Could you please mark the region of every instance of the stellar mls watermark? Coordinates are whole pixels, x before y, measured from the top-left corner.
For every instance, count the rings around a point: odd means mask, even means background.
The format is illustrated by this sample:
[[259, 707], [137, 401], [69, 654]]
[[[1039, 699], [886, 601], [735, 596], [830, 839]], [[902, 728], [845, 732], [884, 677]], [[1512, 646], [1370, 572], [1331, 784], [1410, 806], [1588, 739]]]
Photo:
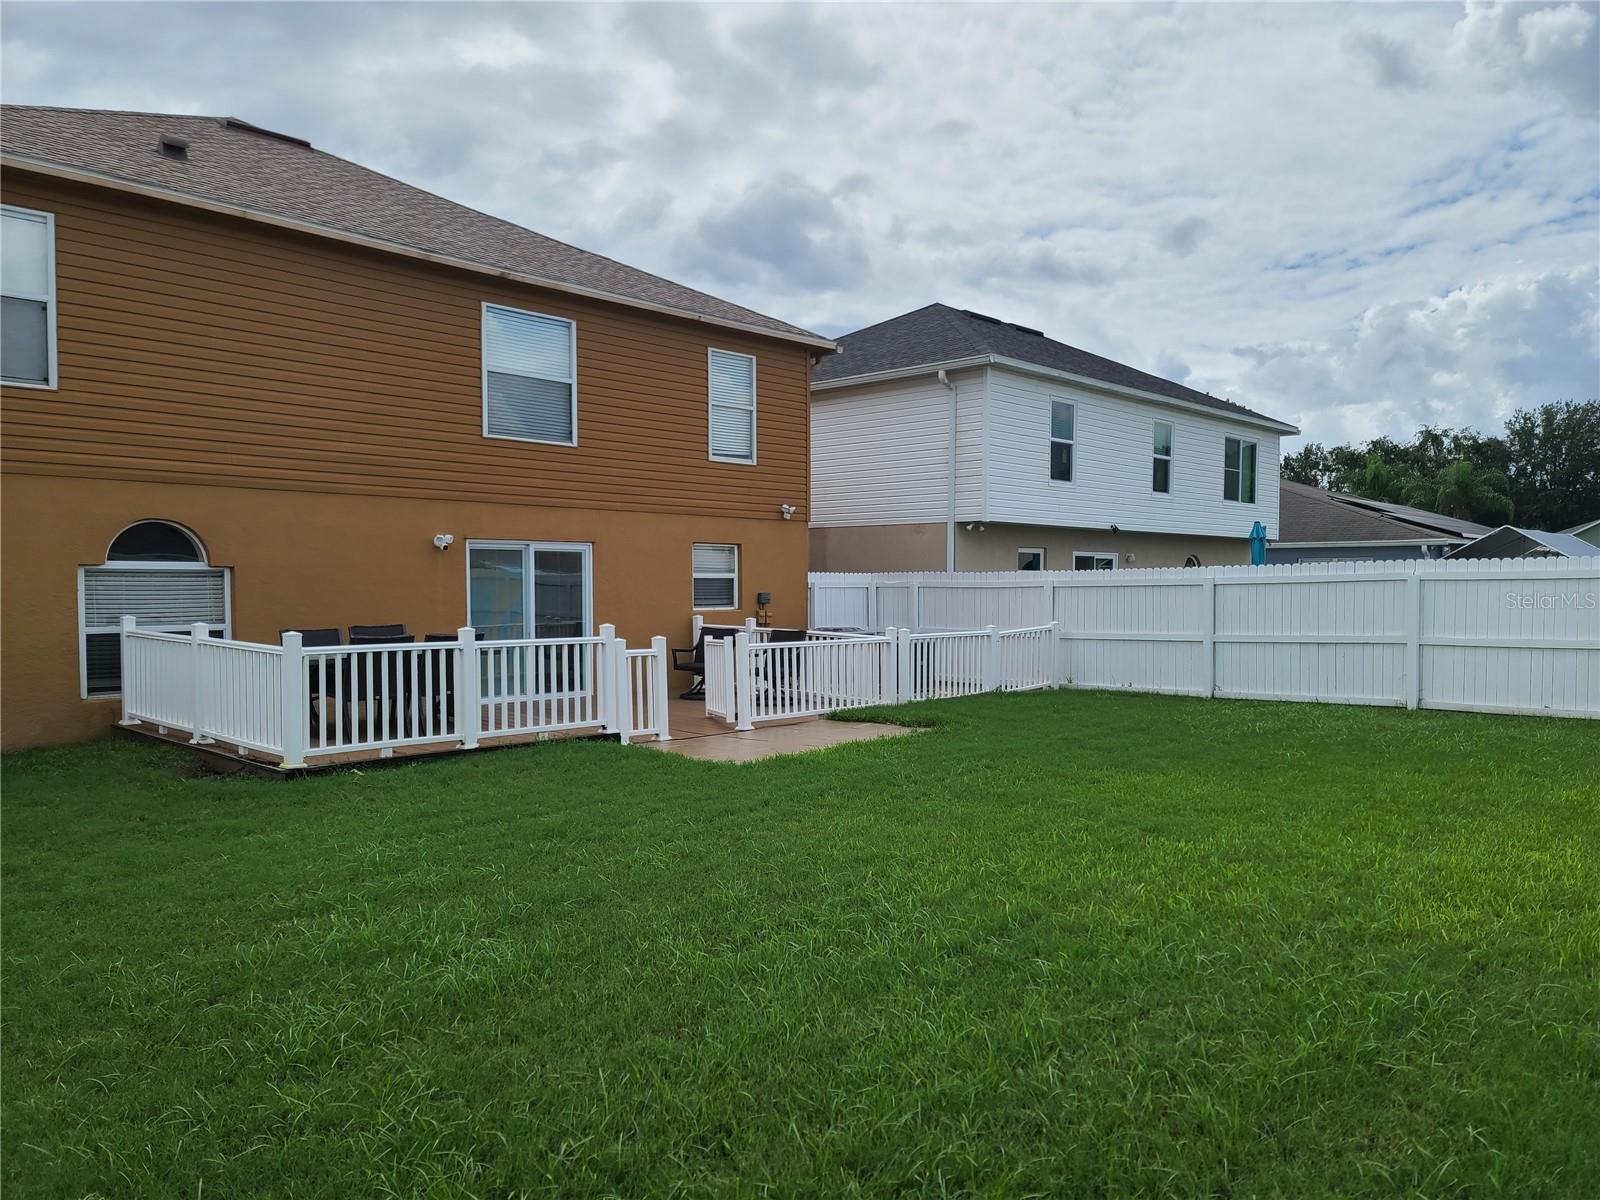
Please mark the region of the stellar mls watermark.
[[1600, 592], [1574, 590], [1550, 592], [1508, 592], [1505, 596], [1505, 608], [1512, 609], [1548, 611], [1559, 610], [1582, 611], [1594, 611], [1600, 608]]

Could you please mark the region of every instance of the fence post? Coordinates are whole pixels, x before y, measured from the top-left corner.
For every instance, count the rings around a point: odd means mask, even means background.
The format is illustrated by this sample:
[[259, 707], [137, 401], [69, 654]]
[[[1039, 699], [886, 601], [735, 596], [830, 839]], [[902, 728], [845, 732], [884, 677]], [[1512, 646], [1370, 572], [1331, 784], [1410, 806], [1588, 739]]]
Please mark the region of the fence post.
[[866, 589], [867, 629], [875, 633], [879, 627], [878, 623], [879, 619], [878, 588], [877, 576], [870, 576]]
[[902, 627], [892, 631], [896, 641], [897, 673], [897, 700], [902, 703], [909, 703], [914, 699], [915, 681], [913, 652], [910, 630]]
[[600, 626], [598, 632], [599, 642], [595, 667], [597, 677], [595, 686], [598, 714], [604, 732], [614, 732], [618, 731], [616, 690], [614, 686], [616, 677], [614, 665], [611, 660], [614, 654], [615, 626], [608, 623]]
[[734, 669], [735, 725], [736, 730], [753, 730], [753, 695], [754, 691], [753, 668], [749, 632], [741, 630], [734, 638], [733, 665]]
[[1406, 635], [1404, 680], [1405, 690], [1402, 698], [1407, 709], [1417, 709], [1421, 690], [1420, 668], [1422, 624], [1422, 577], [1414, 571], [1405, 576], [1405, 611]]
[[122, 697], [121, 701], [122, 715], [118, 723], [125, 726], [140, 724], [139, 719], [129, 716], [127, 700], [130, 676], [131, 678], [129, 635], [135, 631], [137, 626], [137, 619], [131, 615], [123, 615], [120, 620], [121, 633], [119, 638], [120, 678], [122, 682]]
[[[1059, 653], [1058, 628], [1058, 622], [1052, 619], [1048, 629], [1045, 657], [1045, 672], [1046, 678], [1045, 687], [1054, 689], [1058, 687], [1056, 667], [1056, 663]], [[1053, 607], [1053, 589], [1051, 593]]]
[[657, 740], [662, 742], [671, 740], [669, 716], [669, 691], [668, 682], [669, 660], [667, 639], [660, 634], [651, 638], [653, 668], [650, 675], [651, 707], [657, 723]]
[[191, 744], [198, 744], [207, 740], [203, 734], [203, 700], [201, 650], [205, 640], [209, 635], [208, 626], [201, 621], [190, 625], [191, 639], [190, 661], [191, 705]]
[[704, 625], [704, 617], [699, 614], [693, 614], [691, 618], [691, 632], [690, 645], [695, 646], [700, 644], [701, 633]]
[[304, 767], [310, 715], [309, 693], [304, 663], [303, 634], [298, 631], [288, 631], [281, 635], [279, 718], [282, 752], [281, 764], [285, 769]]
[[989, 692], [999, 690], [1001, 683], [1000, 642], [997, 630], [994, 625], [988, 625], [985, 629], [988, 639], [988, 652], [984, 691]]
[[1208, 573], [1202, 584], [1203, 597], [1202, 602], [1202, 642], [1204, 695], [1214, 698], [1216, 673], [1215, 639], [1216, 627], [1216, 577]]
[[611, 708], [620, 745], [628, 745], [633, 728], [633, 702], [627, 643], [622, 639], [613, 637], [609, 643], [609, 663], [611, 670]]
[[922, 625], [920, 615], [920, 582], [914, 578], [910, 585], [910, 619], [913, 632], [922, 632]]
[[482, 714], [480, 692], [480, 653], [475, 629], [469, 626], [458, 628], [456, 684], [457, 702], [456, 730], [464, 749], [477, 748]]

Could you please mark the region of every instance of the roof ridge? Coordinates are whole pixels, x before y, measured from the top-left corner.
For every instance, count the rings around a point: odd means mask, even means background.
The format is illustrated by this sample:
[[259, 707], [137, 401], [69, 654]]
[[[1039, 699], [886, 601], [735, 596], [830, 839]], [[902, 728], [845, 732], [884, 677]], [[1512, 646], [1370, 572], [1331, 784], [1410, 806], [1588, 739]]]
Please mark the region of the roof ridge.
[[0, 104], [0, 114], [5, 110], [19, 110], [45, 112], [89, 113], [99, 115], [161, 117], [216, 121], [220, 123], [228, 118], [220, 115], [200, 113], [160, 112], [141, 110], [98, 108], [58, 105], [35, 105], [6, 102]]

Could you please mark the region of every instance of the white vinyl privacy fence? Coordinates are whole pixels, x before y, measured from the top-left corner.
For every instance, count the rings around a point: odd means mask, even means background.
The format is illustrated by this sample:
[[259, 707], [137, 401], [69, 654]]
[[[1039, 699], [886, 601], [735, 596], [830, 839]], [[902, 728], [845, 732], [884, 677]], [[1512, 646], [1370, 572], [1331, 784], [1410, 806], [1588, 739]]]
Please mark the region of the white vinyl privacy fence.
[[134, 617], [124, 617], [121, 630], [123, 725], [151, 724], [159, 730], [186, 733], [193, 744], [222, 743], [276, 758], [286, 767], [299, 767], [318, 757], [419, 746], [477, 747], [483, 739], [566, 732], [614, 732], [624, 741], [647, 734], [668, 740], [668, 659], [665, 638], [655, 637], [649, 649], [631, 649], [606, 625], [596, 637], [486, 641], [466, 627], [451, 641], [305, 647], [299, 633], [285, 633], [281, 647], [212, 637], [203, 623], [184, 635], [138, 629]]
[[922, 575], [811, 575], [811, 623], [821, 628], [910, 628], [918, 635], [999, 625], [1055, 624], [1054, 651], [1035, 660], [1057, 685], [1199, 695], [1373, 704], [1586, 717], [1600, 716], [1600, 559], [1539, 559], [1387, 562], [1082, 572], [945, 573]]

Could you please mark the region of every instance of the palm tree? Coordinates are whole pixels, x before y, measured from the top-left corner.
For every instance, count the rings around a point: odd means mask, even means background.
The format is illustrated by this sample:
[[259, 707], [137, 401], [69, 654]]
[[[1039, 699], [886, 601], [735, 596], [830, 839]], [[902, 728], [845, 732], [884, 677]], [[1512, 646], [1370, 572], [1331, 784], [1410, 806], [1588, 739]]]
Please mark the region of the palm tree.
[[1413, 479], [1406, 489], [1404, 503], [1454, 518], [1492, 524], [1509, 523], [1514, 512], [1508, 479], [1502, 472], [1480, 468], [1465, 460], [1449, 464], [1430, 477]]

